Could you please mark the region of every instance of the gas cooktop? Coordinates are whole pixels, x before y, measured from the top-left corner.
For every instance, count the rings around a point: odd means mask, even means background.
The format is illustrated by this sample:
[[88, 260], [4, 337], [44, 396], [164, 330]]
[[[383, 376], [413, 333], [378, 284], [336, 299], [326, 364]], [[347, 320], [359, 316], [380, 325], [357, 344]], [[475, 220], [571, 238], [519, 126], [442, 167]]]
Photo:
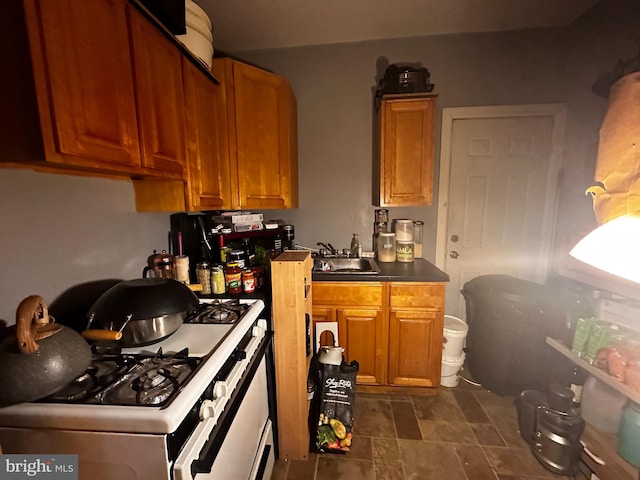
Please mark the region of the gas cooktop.
[[113, 405], [140, 405], [161, 406], [167, 403], [189, 379], [202, 360], [198, 358], [189, 357], [188, 349], [166, 355], [160, 349], [154, 356], [127, 354], [94, 354], [90, 365], [84, 373], [64, 387], [41, 401], [47, 403], [79, 403]]

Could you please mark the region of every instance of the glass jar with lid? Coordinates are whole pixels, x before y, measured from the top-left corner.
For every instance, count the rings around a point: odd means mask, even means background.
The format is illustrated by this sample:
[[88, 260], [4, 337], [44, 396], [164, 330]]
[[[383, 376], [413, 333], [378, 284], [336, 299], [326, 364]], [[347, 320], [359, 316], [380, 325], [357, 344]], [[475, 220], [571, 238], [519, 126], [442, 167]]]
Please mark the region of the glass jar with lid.
[[201, 294], [211, 294], [211, 280], [210, 267], [209, 263], [205, 262], [197, 263], [196, 270], [196, 275], [198, 283], [202, 286]]
[[411, 219], [395, 219], [395, 238], [397, 242], [413, 242], [413, 238], [414, 228], [413, 223]]
[[396, 259], [396, 249], [395, 234], [392, 232], [381, 232], [378, 234], [377, 245], [377, 258], [379, 262], [394, 262]]
[[424, 226], [424, 222], [420, 221], [413, 221], [414, 229], [413, 235], [414, 247], [414, 258], [423, 258], [423, 242]]
[[240, 268], [236, 262], [231, 262], [227, 264], [225, 272], [226, 288], [227, 293], [242, 293], [242, 285], [241, 278], [242, 268]]

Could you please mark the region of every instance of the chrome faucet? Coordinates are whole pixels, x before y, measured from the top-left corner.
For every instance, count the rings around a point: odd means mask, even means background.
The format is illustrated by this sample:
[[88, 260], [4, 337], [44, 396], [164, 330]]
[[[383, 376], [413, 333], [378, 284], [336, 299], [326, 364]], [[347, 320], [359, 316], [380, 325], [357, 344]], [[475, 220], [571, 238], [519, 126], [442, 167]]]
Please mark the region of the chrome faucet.
[[330, 253], [330, 255], [336, 256], [338, 255], [338, 251], [330, 244], [332, 243], [326, 243], [319, 242], [318, 241], [317, 246], [321, 246], [324, 249]]

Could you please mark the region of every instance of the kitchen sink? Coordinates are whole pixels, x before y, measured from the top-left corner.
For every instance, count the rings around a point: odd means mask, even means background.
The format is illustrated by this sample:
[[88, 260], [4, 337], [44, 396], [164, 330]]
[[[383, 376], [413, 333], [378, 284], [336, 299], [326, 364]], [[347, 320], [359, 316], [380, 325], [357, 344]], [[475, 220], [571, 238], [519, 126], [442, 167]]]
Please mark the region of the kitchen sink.
[[375, 275], [380, 273], [380, 269], [374, 260], [369, 258], [315, 258], [313, 270], [315, 272], [321, 272], [327, 274], [360, 274]]

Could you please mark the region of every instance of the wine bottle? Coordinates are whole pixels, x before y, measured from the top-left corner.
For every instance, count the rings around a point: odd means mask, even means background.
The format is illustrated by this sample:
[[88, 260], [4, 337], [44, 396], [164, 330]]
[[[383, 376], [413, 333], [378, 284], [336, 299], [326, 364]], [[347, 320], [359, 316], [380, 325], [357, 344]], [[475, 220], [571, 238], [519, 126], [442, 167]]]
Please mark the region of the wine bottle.
[[582, 399], [583, 386], [589, 374], [583, 369], [577, 365], [574, 365], [570, 373], [569, 380], [569, 386], [573, 393], [573, 399], [572, 404], [574, 408], [580, 408]]

